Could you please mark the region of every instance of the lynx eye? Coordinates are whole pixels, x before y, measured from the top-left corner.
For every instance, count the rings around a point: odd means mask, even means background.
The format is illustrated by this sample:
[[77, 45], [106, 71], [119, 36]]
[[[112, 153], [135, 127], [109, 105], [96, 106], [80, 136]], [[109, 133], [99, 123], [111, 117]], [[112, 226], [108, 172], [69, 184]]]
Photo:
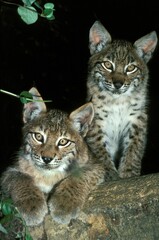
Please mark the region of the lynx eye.
[[61, 138], [58, 142], [58, 144], [57, 142], [58, 147], [66, 147], [70, 145], [71, 143], [72, 142], [68, 139], [66, 138]]
[[44, 138], [42, 134], [38, 132], [34, 132], [36, 133], [32, 133], [32, 136], [35, 141], [42, 143], [44, 143]]
[[134, 64], [131, 64], [127, 66], [126, 70], [127, 74], [129, 74], [134, 72], [138, 69], [137, 68]]
[[114, 71], [113, 70], [113, 65], [110, 61], [106, 61], [101, 64], [103, 68], [109, 71], [110, 72]]

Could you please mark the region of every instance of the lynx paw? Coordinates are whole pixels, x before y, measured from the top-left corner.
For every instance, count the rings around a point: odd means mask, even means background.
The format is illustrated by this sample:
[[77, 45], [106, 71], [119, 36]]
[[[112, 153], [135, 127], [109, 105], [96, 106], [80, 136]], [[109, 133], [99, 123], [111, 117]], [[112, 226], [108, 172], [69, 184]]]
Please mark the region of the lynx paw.
[[63, 189], [61, 188], [51, 196], [48, 202], [49, 210], [50, 210], [50, 214], [55, 221], [59, 223], [67, 224], [69, 223], [71, 219], [77, 218], [79, 211], [81, 208], [83, 203], [83, 199], [82, 196], [80, 196], [79, 192], [75, 191], [72, 192], [72, 189]]
[[77, 218], [78, 214], [79, 208], [73, 209], [72, 208], [68, 209], [68, 205], [66, 209], [65, 203], [61, 201], [61, 203], [54, 199], [55, 200], [50, 201], [49, 204], [50, 214], [55, 221], [62, 224], [69, 224], [70, 220], [73, 219]]
[[41, 224], [43, 221], [45, 216], [48, 212], [48, 208], [45, 200], [43, 199], [38, 199], [35, 197], [31, 197], [33, 198], [29, 198], [22, 201], [17, 201], [17, 203], [16, 204], [18, 209], [25, 221], [27, 226], [35, 226]]

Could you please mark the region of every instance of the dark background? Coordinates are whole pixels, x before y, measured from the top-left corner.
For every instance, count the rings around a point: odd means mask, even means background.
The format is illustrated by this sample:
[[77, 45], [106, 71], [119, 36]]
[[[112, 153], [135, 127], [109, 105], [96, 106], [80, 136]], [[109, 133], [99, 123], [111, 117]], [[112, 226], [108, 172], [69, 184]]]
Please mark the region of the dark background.
[[[20, 94], [24, 90], [28, 91], [32, 86], [36, 86], [44, 99], [51, 99], [54, 101], [47, 106], [52, 107], [59, 108], [66, 111], [71, 111], [85, 103], [86, 93], [86, 86], [87, 64], [89, 56], [88, 42], [89, 30], [95, 20], [100, 20], [114, 38], [124, 38], [133, 42], [152, 31], [155, 30], [159, 37], [159, 13], [157, 1], [136, 1], [118, 0], [114, 1], [108, 0], [103, 1], [99, 0], [95, 2], [91, 0], [82, 2], [82, 1], [49, 0], [55, 4], [55, 20], [51, 21], [39, 18], [37, 22], [31, 25], [27, 25], [22, 21], [17, 13], [17, 7], [0, 2], [0, 40], [0, 58], [1, 62], [0, 66], [0, 88], [16, 94]], [[0, 160], [1, 172], [12, 162], [20, 145], [21, 131], [22, 122], [21, 117], [22, 105], [17, 98], [1, 93], [0, 96], [1, 127], [0, 150], [1, 156]], [[158, 92], [159, 75], [158, 71], [159, 67], [159, 49], [157, 48], [153, 57], [149, 63], [150, 74], [149, 87], [149, 96], [150, 100], [149, 115], [149, 123], [148, 142], [146, 152], [143, 161], [142, 174], [159, 172], [159, 96]], [[9, 1], [14, 2], [21, 3], [21, 0]], [[41, 1], [42, 5], [48, 1]]]

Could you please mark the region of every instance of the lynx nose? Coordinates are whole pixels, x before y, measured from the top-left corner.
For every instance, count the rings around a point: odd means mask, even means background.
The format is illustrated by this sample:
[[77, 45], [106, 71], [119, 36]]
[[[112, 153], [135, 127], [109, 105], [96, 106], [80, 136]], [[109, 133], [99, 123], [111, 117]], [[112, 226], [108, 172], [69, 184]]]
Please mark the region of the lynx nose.
[[43, 156], [42, 158], [43, 160], [46, 164], [50, 163], [53, 159], [54, 158], [46, 157]]
[[114, 82], [114, 85], [116, 89], [120, 89], [122, 87], [123, 83], [118, 81], [119, 82]]

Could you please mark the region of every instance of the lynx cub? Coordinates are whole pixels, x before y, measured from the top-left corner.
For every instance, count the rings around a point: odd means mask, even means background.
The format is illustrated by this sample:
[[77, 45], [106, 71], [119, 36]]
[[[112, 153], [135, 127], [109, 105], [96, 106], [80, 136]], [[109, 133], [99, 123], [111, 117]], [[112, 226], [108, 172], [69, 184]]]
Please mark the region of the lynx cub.
[[119, 177], [124, 178], [130, 177], [141, 174], [141, 163], [145, 149], [146, 144], [148, 115], [147, 113], [148, 97], [148, 77], [149, 73], [147, 64], [153, 53], [157, 44], [157, 36], [155, 30], [139, 39], [133, 44], [124, 40], [112, 40], [112, 39], [109, 33], [99, 21], [96, 21], [90, 29], [89, 38], [90, 45], [89, 45], [91, 56], [89, 60], [88, 67], [87, 92], [87, 100], [92, 101], [95, 112], [95, 116], [91, 124], [91, 126], [86, 137], [86, 140], [91, 149], [99, 160], [104, 161], [107, 169], [107, 176], [113, 178]]
[[68, 223], [72, 217], [76, 217], [77, 212], [81, 208], [88, 193], [104, 180], [104, 176], [105, 172], [102, 166], [94, 163], [91, 155], [84, 140], [84, 138], [92, 121], [94, 114], [92, 103], [87, 103], [74, 111], [69, 115], [57, 109], [47, 111], [46, 106], [42, 100], [39, 93], [35, 87], [30, 90], [35, 102], [30, 102], [24, 105], [23, 118], [24, 125], [23, 130], [23, 141], [15, 164], [7, 169], [3, 174], [1, 180], [1, 187], [4, 192], [10, 195], [19, 210], [24, 218], [28, 226], [32, 226], [40, 224], [49, 210], [52, 216], [57, 222]]

